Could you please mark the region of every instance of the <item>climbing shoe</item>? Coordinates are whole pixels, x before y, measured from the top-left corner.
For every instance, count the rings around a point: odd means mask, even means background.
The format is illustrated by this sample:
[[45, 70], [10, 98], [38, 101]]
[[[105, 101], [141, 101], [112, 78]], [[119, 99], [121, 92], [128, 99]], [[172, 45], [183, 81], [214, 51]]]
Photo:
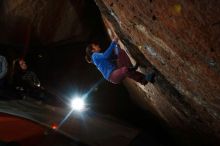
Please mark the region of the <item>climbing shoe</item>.
[[145, 80], [149, 82], [154, 83], [155, 81], [155, 71], [152, 70], [152, 71], [148, 73], [145, 77]]
[[130, 67], [128, 67], [128, 71], [136, 71], [138, 69], [139, 65], [138, 61], [135, 65], [136, 66]]

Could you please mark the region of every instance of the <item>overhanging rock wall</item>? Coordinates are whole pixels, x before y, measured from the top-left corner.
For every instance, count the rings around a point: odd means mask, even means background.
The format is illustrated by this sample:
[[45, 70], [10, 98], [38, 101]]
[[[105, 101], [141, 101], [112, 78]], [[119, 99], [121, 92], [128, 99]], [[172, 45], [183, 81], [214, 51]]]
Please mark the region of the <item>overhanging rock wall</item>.
[[165, 121], [172, 127], [177, 127], [183, 130], [196, 131], [197, 134], [208, 135], [214, 140], [220, 138], [220, 73], [220, 68], [219, 64], [220, 58], [220, 24], [219, 20], [220, 10], [220, 1], [180, 1], [172, 0], [168, 1], [158, 0], [130, 0], [95, 0], [100, 9], [102, 16], [107, 28], [115, 32], [119, 37], [125, 48], [127, 48], [132, 56], [143, 65], [152, 64], [158, 71], [157, 81], [154, 85], [149, 84], [144, 87], [138, 84], [131, 83], [127, 83], [128, 87], [137, 88], [133, 91], [139, 94], [143, 92], [139, 101], [144, 107], [149, 108], [157, 115]]
[[44, 45], [47, 44], [51, 44], [55, 42], [68, 41], [82, 41], [86, 39], [90, 35], [91, 31], [85, 27], [85, 19], [81, 19], [85, 14], [83, 10], [86, 9], [85, 1], [77, 0], [72, 1], [70, 0], [64, 0], [66, 1], [59, 0], [55, 1], [51, 0], [2, 0], [0, 3], [0, 43], [12, 44], [17, 45], [26, 45], [33, 42]]

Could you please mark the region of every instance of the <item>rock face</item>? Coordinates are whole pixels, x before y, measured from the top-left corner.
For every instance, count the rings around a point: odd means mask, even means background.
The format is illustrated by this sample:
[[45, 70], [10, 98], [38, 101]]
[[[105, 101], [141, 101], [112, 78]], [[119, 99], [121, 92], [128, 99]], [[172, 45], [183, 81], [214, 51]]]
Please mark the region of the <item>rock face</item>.
[[220, 37], [220, 26], [218, 17], [220, 14], [220, 1], [178, 1], [148, 0], [144, 1], [136, 0], [129, 1], [125, 0], [97, 0], [96, 2], [99, 7], [106, 25], [110, 29], [119, 36], [125, 48], [127, 48], [133, 57], [144, 65], [151, 63], [158, 71], [158, 78], [154, 86], [150, 84], [144, 87], [137, 85], [130, 85], [137, 88], [136, 92], [146, 92], [142, 97], [142, 104], [144, 101], [145, 106], [151, 107], [151, 110], [165, 121], [172, 127], [179, 128], [186, 131], [193, 131], [202, 135], [210, 136], [213, 141], [220, 138], [220, 85], [220, 68], [219, 64], [220, 58]]
[[0, 37], [1, 43], [5, 43], [23, 45], [29, 41], [35, 41], [36, 43], [47, 44], [51, 43], [70, 39], [76, 41], [81, 41], [86, 39], [91, 32], [88, 31], [85, 26], [85, 22], [82, 18], [84, 14], [82, 10], [86, 8], [84, 1], [78, 1], [80, 0], [72, 1], [64, 1], [60, 0], [56, 1], [50, 0], [32, 0], [2, 0], [1, 3], [1, 16], [0, 20], [1, 32]]

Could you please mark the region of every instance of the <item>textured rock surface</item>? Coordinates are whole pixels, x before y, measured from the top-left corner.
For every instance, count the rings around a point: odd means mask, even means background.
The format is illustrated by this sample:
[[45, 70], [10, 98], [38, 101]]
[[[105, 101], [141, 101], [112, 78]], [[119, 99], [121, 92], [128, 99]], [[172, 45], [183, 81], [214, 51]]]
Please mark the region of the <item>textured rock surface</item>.
[[0, 21], [1, 31], [0, 38], [1, 42], [6, 43], [12, 43], [21, 45], [25, 43], [26, 40], [30, 35], [32, 40], [38, 43], [46, 44], [59, 41], [68, 40], [70, 39], [76, 41], [81, 41], [88, 37], [89, 32], [83, 27], [85, 24], [83, 19], [78, 18], [81, 16], [76, 13], [81, 13], [83, 16], [83, 6], [85, 6], [84, 1], [64, 1], [60, 0], [56, 1], [50, 0], [36, 0], [38, 1], [32, 0], [3, 0], [1, 6], [1, 16]]
[[198, 134], [209, 136], [213, 141], [220, 138], [220, 88], [219, 84], [220, 80], [220, 68], [219, 64], [220, 58], [220, 41], [219, 37], [220, 31], [219, 19], [215, 19], [220, 15], [219, 1], [175, 1], [149, 0], [145, 1], [135, 0], [130, 1], [124, 0], [97, 0], [96, 2], [100, 9], [104, 20], [108, 28], [115, 32], [120, 38], [122, 42], [129, 51], [133, 57], [144, 65], [151, 64], [158, 70], [158, 78], [154, 86], [150, 84], [144, 87], [138, 85], [133, 88], [137, 88], [136, 92], [144, 91], [146, 95], [142, 95], [142, 104], [146, 107], [151, 107], [152, 110], [172, 127], [179, 128], [186, 131], [193, 131]]

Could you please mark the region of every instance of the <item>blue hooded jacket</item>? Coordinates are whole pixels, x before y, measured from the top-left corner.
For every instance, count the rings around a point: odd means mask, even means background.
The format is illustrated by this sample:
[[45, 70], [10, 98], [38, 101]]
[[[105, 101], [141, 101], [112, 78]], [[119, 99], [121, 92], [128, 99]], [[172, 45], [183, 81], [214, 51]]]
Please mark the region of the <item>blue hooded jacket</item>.
[[117, 52], [118, 50], [117, 43], [114, 41], [113, 40], [107, 50], [103, 53], [98, 53], [96, 52], [92, 54], [92, 61], [98, 69], [102, 74], [106, 80], [108, 80], [111, 74], [117, 67], [115, 63], [113, 63], [113, 56], [112, 58], [114, 49], [116, 49]]

